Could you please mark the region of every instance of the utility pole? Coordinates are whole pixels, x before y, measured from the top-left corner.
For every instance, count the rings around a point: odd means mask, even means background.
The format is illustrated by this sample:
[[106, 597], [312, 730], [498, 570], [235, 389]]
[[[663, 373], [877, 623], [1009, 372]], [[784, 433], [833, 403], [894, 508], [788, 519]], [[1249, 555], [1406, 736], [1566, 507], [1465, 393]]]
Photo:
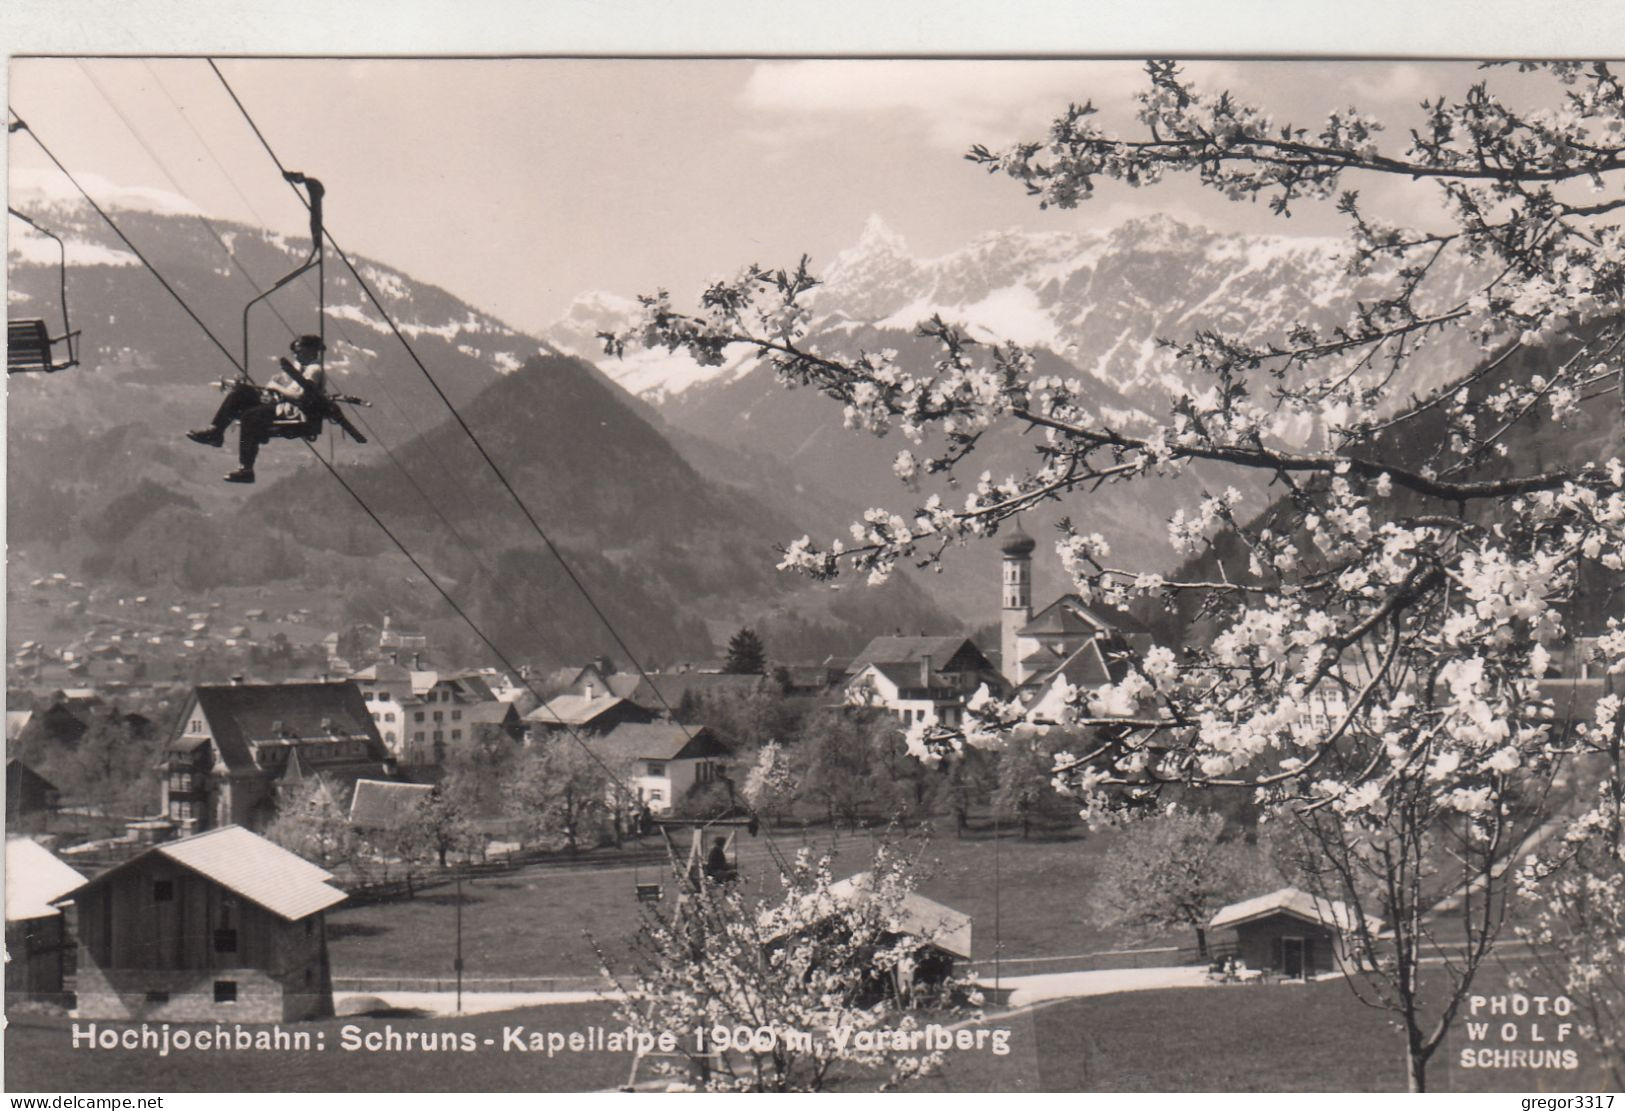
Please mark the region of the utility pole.
[[462, 879], [460, 868], [456, 874], [455, 913], [455, 955], [454, 966], [456, 977], [456, 1011], [459, 1015], [462, 1009], [463, 973], [464, 964], [462, 952]]

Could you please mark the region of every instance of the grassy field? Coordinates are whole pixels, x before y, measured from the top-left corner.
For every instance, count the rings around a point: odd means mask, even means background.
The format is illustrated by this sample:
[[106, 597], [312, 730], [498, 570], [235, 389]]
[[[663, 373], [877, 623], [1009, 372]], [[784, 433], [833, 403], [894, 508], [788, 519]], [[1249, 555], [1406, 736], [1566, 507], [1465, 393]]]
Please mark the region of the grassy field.
[[[921, 851], [921, 892], [974, 917], [973, 949], [978, 962], [993, 958], [995, 909], [1004, 958], [1067, 956], [1145, 941], [1101, 931], [1089, 921], [1087, 896], [1094, 869], [1110, 841], [1071, 830], [1026, 842], [1008, 830], [998, 839], [976, 832], [962, 840], [938, 834]], [[637, 869], [521, 870], [464, 884], [462, 925], [465, 974], [472, 978], [596, 975], [599, 963], [584, 933], [590, 933], [612, 955], [618, 954], [640, 921], [633, 884], [664, 879], [668, 890], [673, 886], [668, 869]], [[434, 977], [452, 974], [456, 897], [450, 887], [438, 887], [413, 899], [341, 909], [328, 915], [334, 974], [343, 977]], [[740, 864], [749, 890], [776, 893], [776, 879], [763, 837], [743, 844]], [[836, 871], [845, 875], [866, 868], [873, 852], [870, 836], [845, 833], [838, 839]], [[789, 856], [805, 841], [819, 848], [835, 843], [827, 830], [807, 835], [775, 831], [773, 845]]]

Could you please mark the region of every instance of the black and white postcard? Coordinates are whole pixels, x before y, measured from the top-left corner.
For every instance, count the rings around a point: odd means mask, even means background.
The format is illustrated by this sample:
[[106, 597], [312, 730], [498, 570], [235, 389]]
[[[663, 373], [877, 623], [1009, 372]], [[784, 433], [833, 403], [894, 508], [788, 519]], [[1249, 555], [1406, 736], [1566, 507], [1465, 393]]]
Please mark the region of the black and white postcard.
[[1194, 51], [983, 57], [819, 50], [449, 52], [424, 36], [416, 50], [48, 50], [10, 58], [7, 175], [5, 1088], [14, 1093], [370, 1092], [681, 1092], [1523, 1092], [1606, 1109], [1625, 1062], [1625, 67], [1589, 58], [1550, 62], [1214, 57]]

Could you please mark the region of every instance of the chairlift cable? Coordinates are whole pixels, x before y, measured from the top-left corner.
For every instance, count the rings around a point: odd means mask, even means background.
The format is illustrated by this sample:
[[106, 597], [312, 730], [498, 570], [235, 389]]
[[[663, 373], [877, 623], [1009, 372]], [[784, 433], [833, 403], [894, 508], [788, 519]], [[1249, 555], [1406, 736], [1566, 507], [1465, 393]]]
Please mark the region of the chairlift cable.
[[[686, 724], [678, 720], [676, 712], [590, 592], [549, 536], [422, 360], [369, 284], [337, 241], [330, 229], [324, 225], [323, 234], [357, 282], [452, 416], [586, 602], [639, 675], [648, 684], [674, 724], [690, 742], [694, 738]], [[286, 181], [287, 169], [213, 58], [206, 58], [210, 67], [271, 160]], [[757, 820], [758, 828], [766, 828], [753, 808], [745, 803], [745, 809]], [[782, 869], [784, 865], [769, 835], [770, 848]], [[290, 184], [303, 203], [309, 204], [298, 190]]]
[[[498, 579], [493, 570], [485, 564], [478, 551], [449, 520], [443, 511], [404, 466], [372, 425], [358, 412], [355, 419], [384, 452], [391, 463], [469, 555], [494, 580]], [[269, 227], [269, 222], [261, 215], [215, 152], [207, 139], [192, 122], [163, 81], [161, 75], [144, 59], [142, 64], [228, 184], [261, 226]], [[178, 192], [190, 200], [190, 195], [147, 144], [87, 68], [86, 73], [113, 109]], [[207, 218], [199, 216], [258, 295], [265, 292], [246, 270]], [[374, 375], [392, 405], [419, 437], [422, 433], [406, 408], [401, 406], [382, 375]], [[268, 302], [269, 307], [291, 337], [299, 334], [274, 305]], [[341, 340], [353, 347], [359, 347], [341, 321], [335, 321]], [[335, 443], [329, 426], [329, 462], [335, 458]], [[301, 275], [301, 284], [309, 288], [308, 275]], [[441, 470], [450, 478], [450, 471], [441, 463]]]
[[[384, 533], [402, 554], [423, 576], [452, 609], [511, 673], [519, 674], [526, 687], [545, 706], [540, 694], [477, 624], [343, 477], [335, 466], [323, 459], [318, 448], [307, 441], [305, 447]], [[26, 130], [40, 148], [146, 268], [239, 372], [251, 382], [252, 378], [229, 350], [108, 214], [91, 196], [15, 110], [10, 109], [22, 130]], [[550, 711], [567, 732], [629, 797], [635, 797], [622, 779], [585, 741], [576, 730], [555, 711]]]
[[242, 367], [235, 356], [144, 254], [95, 200], [13, 107], [10, 112], [22, 129], [28, 133], [38, 147], [59, 170], [93, 209], [204, 333], [238, 372], [246, 374], [246, 368]]
[[[202, 212], [202, 208], [183, 186], [124, 111], [120, 108], [101, 81], [82, 59], [76, 59], [76, 63], [104, 101], [117, 116], [125, 128], [179, 195], [198, 209], [196, 217], [218, 244], [242, 277], [257, 294], [264, 294], [264, 290], [239, 259], [211, 220]], [[291, 336], [298, 334], [273, 304], [268, 306]]]
[[[374, 306], [390, 327], [414, 363], [429, 382], [453, 418], [471, 442], [548, 549], [642, 679], [646, 680], [667, 713], [688, 739], [694, 739], [686, 726], [678, 720], [674, 709], [654, 682], [591, 593], [538, 522], [534, 515], [437, 381], [328, 228], [324, 227], [325, 236]], [[288, 171], [212, 57], [208, 63], [268, 155], [282, 174]]]
[[[494, 570], [487, 565], [471, 542], [446, 518], [444, 512], [427, 494], [390, 449], [378, 437], [378, 442], [392, 464], [407, 480], [420, 497], [426, 502], [456, 540], [471, 556], [479, 567], [495, 582], [500, 580]], [[196, 205], [188, 192], [148, 143], [125, 113], [121, 110], [92, 71], [81, 62], [80, 67], [102, 97], [177, 192], [182, 196]], [[200, 214], [198, 217], [230, 260], [237, 265], [239, 271], [260, 296], [264, 297], [266, 292], [248, 273], [214, 226], [208, 219]], [[230, 185], [247, 204], [247, 199], [234, 179], [216, 157], [204, 137], [187, 121], [187, 125], [205, 148]], [[325, 282], [318, 279], [319, 316], [323, 322], [323, 332], [325, 332]], [[268, 306], [290, 335], [297, 335], [296, 331], [277, 309], [275, 305], [267, 301]], [[361, 414], [357, 413], [356, 417], [368, 434], [377, 438], [377, 433]], [[393, 393], [385, 389], [398, 410], [405, 414], [410, 423], [410, 414], [394, 400]], [[329, 454], [328, 464], [333, 463], [331, 427], [329, 430]], [[341, 325], [340, 332], [348, 343], [354, 344]], [[180, 113], [180, 106], [170, 97], [171, 103], [185, 120], [184, 113]], [[304, 198], [296, 188], [295, 192], [303, 202]], [[550, 638], [543, 634], [543, 642], [549, 642]], [[308, 276], [301, 275], [305, 280], [308, 286]], [[152, 74], [157, 81], [157, 73]], [[166, 96], [169, 90], [164, 89]], [[149, 72], [153, 72], [148, 65]]]
[[[354, 417], [367, 433], [379, 444], [394, 467], [401, 472], [422, 500], [426, 503], [462, 546], [491, 575], [490, 569], [484, 566], [472, 544], [447, 520], [443, 512], [406, 470], [368, 421], [358, 412]], [[191, 200], [189, 193], [142, 137], [127, 116], [118, 107], [92, 72], [81, 63], [81, 67], [103, 97], [180, 195]], [[232, 188], [262, 225], [268, 226], [215, 154], [201, 133], [192, 125], [165, 87], [165, 94]], [[199, 215], [200, 219], [257, 294], [263, 297], [266, 291], [251, 276], [208, 218]], [[267, 301], [267, 305], [291, 337], [299, 334], [272, 302]], [[329, 463], [335, 460], [335, 448], [331, 426], [329, 426]], [[356, 346], [342, 324], [338, 329], [344, 341]], [[407, 413], [389, 392], [391, 402], [402, 414]], [[148, 64], [148, 70], [162, 88], [161, 80]], [[308, 287], [308, 275], [301, 275], [302, 283]]]

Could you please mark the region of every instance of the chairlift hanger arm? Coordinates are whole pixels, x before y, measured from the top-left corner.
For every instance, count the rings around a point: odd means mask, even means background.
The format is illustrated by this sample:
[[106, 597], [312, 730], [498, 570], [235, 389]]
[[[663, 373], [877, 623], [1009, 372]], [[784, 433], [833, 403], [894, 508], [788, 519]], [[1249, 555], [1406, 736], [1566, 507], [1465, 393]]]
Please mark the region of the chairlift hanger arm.
[[248, 302], [243, 311], [243, 350], [242, 365], [245, 370], [250, 364], [249, 323], [252, 308], [313, 268], [320, 268], [323, 260], [322, 199], [326, 191], [320, 180], [295, 171], [284, 171], [283, 178], [295, 186], [303, 185], [309, 195], [310, 226], [312, 241], [309, 254], [294, 270], [276, 281], [264, 292]]
[[[30, 370], [42, 370], [49, 373], [71, 368], [79, 365], [76, 340], [80, 333], [72, 329], [68, 311], [66, 258], [65, 243], [59, 235], [43, 227], [31, 218], [8, 204], [8, 213], [43, 235], [56, 242], [59, 252], [59, 294], [62, 308], [63, 324], [62, 334], [54, 338], [45, 333], [43, 322], [39, 326], [42, 334], [39, 338], [37, 365], [30, 359], [30, 365], [11, 369], [10, 354], [8, 350], [8, 373], [18, 373]], [[67, 343], [68, 360], [59, 364], [52, 361], [51, 347], [58, 342]], [[25, 129], [26, 125], [19, 118], [9, 126], [9, 132]]]

